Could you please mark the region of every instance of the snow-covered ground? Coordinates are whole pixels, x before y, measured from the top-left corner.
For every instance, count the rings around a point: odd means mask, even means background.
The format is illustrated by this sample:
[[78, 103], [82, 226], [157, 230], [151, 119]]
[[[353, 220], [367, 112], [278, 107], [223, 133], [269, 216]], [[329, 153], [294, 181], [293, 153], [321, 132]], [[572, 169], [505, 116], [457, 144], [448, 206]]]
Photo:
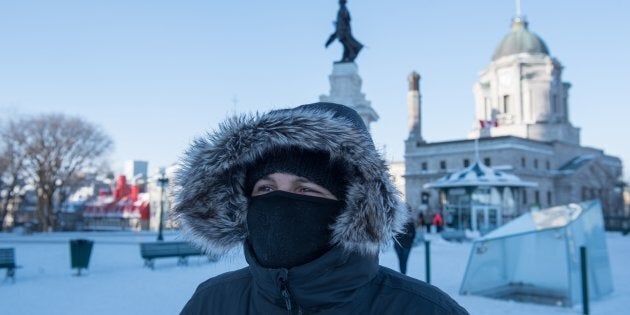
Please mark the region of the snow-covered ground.
[[[201, 281], [218, 274], [246, 266], [242, 253], [236, 252], [218, 262], [212, 263], [201, 257], [189, 258], [189, 266], [177, 266], [177, 259], [173, 258], [156, 260], [156, 270], [145, 268], [139, 252], [139, 242], [156, 240], [156, 233], [118, 232], [87, 232], [83, 233], [57, 233], [26, 235], [0, 233], [0, 247], [15, 247], [17, 263], [23, 267], [17, 271], [15, 284], [7, 280], [0, 282], [0, 315], [24, 314], [177, 314]], [[473, 314], [581, 314], [581, 307], [577, 305], [574, 309], [503, 301], [473, 296], [459, 296], [458, 292], [467, 262], [471, 243], [450, 243], [433, 237], [431, 248], [432, 283], [445, 291]], [[591, 314], [627, 314], [630, 301], [630, 236], [624, 237], [617, 233], [607, 233], [607, 243], [613, 276], [615, 291], [603, 299], [591, 302]], [[85, 238], [95, 241], [88, 270], [78, 277], [70, 267], [69, 239]], [[424, 281], [424, 246], [413, 248], [409, 261], [408, 274]], [[380, 264], [397, 270], [397, 258], [392, 248], [381, 252]], [[176, 240], [180, 237], [174, 232], [167, 232], [165, 240]], [[5, 279], [2, 271], [0, 279]]]

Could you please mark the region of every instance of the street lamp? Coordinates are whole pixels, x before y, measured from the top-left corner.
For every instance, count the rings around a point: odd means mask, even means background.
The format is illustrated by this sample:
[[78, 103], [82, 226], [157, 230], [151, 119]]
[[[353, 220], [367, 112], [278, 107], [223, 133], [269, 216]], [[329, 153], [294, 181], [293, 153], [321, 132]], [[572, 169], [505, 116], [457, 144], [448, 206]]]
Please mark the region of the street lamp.
[[159, 222], [158, 235], [157, 240], [159, 241], [163, 241], [163, 232], [162, 234], [163, 227], [163, 223], [164, 199], [164, 194], [165, 188], [168, 183], [168, 178], [166, 177], [164, 168], [160, 168], [160, 177], [158, 178], [158, 182], [161, 188], [160, 197], [160, 207]]

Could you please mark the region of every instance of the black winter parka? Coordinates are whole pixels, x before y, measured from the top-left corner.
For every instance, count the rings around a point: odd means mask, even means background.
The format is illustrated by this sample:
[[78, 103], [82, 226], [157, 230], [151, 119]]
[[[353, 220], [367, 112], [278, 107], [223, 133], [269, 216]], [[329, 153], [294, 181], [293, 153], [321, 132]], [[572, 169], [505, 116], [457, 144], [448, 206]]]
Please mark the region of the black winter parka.
[[374, 255], [365, 256], [354, 253], [349, 253], [338, 247], [334, 248], [323, 256], [307, 264], [289, 269], [270, 269], [262, 267], [258, 264], [246, 244], [245, 252], [249, 267], [217, 276], [202, 283], [182, 311], [182, 315], [205, 314], [277, 314], [281, 315], [294, 314], [417, 314], [469, 314], [446, 294], [437, 288], [423, 282], [378, 265], [378, 256]]

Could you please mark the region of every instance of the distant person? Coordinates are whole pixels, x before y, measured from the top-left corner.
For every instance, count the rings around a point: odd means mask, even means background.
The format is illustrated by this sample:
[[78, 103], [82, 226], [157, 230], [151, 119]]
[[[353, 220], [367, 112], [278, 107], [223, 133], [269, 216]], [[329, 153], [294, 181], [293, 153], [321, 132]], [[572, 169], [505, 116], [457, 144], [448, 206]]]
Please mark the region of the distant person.
[[442, 216], [439, 211], [434, 215], [432, 224], [437, 227], [436, 228], [436, 229], [439, 234], [442, 231], [444, 223]]
[[404, 225], [404, 229], [403, 233], [399, 233], [395, 238], [394, 246], [399, 262], [399, 269], [402, 274], [406, 274], [407, 267], [407, 263], [409, 256], [410, 252], [412, 248], [416, 233], [416, 225], [414, 220], [410, 220]]
[[406, 221], [408, 213], [399, 200], [384, 161], [376, 151], [368, 131], [359, 115], [349, 107], [328, 103], [315, 103], [288, 109], [275, 110], [265, 114], [236, 117], [225, 122], [215, 131], [195, 141], [185, 154], [176, 176], [173, 213], [186, 233], [210, 254], [221, 254], [242, 245], [248, 267], [211, 278], [200, 285], [180, 314], [464, 314], [468, 312], [438, 288], [378, 265], [379, 248], [390, 242]]
[[426, 229], [426, 233], [431, 233], [431, 230], [432, 220], [428, 213], [428, 211], [423, 211], [422, 214], [422, 220]]

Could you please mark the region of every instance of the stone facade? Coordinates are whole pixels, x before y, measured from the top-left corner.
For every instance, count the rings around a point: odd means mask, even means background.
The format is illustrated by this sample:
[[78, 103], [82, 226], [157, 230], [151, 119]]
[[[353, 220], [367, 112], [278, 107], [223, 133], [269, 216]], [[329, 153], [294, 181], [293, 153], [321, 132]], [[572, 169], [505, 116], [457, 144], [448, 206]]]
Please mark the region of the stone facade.
[[[476, 108], [472, 131], [465, 140], [438, 142], [427, 142], [417, 127], [420, 123], [410, 122], [409, 135], [405, 143], [405, 194], [407, 202], [413, 210], [418, 211], [428, 208], [430, 212], [440, 211], [442, 205], [437, 191], [423, 188], [428, 183], [476, 162], [475, 139], [478, 139], [478, 152], [479, 160], [492, 168], [510, 172], [526, 181], [536, 182], [538, 187], [524, 189], [518, 200], [520, 213], [535, 207], [546, 207], [597, 198], [601, 200], [605, 215], [621, 215], [623, 211], [622, 182], [622, 164], [619, 158], [607, 155], [601, 149], [580, 146], [580, 129], [573, 126], [569, 119], [568, 91], [571, 84], [562, 81], [562, 66], [558, 60], [549, 56], [547, 47], [539, 37], [528, 30], [526, 20], [515, 18], [511, 31], [497, 47], [491, 64], [483, 70], [473, 88]], [[420, 105], [421, 94], [410, 87], [408, 98], [409, 117], [421, 120]], [[429, 204], [423, 204], [420, 199], [423, 193], [430, 193]], [[482, 128], [480, 121], [493, 126], [492, 128]]]
[[405, 176], [404, 178], [405, 172], [405, 161], [389, 161], [388, 164], [388, 168], [391, 176], [393, 180], [394, 185], [398, 190], [401, 194], [401, 198], [405, 199]]
[[[607, 155], [603, 151], [593, 148], [559, 142], [546, 142], [510, 136], [480, 138], [478, 144], [479, 159], [486, 165], [498, 170], [508, 171], [524, 180], [539, 183], [537, 188], [524, 188], [522, 196], [517, 196], [520, 202], [519, 211], [521, 213], [533, 207], [546, 207], [597, 198], [601, 199], [604, 210], [609, 213], [623, 210], [621, 195], [617, 190], [622, 170], [621, 159]], [[437, 190], [425, 189], [424, 185], [450, 173], [457, 171], [475, 162], [476, 157], [474, 140], [464, 140], [428, 143], [418, 143], [413, 140], [407, 140], [405, 162], [405, 194], [407, 203], [416, 211], [422, 209], [421, 196], [424, 191], [430, 193], [428, 208], [433, 211], [442, 209]]]

